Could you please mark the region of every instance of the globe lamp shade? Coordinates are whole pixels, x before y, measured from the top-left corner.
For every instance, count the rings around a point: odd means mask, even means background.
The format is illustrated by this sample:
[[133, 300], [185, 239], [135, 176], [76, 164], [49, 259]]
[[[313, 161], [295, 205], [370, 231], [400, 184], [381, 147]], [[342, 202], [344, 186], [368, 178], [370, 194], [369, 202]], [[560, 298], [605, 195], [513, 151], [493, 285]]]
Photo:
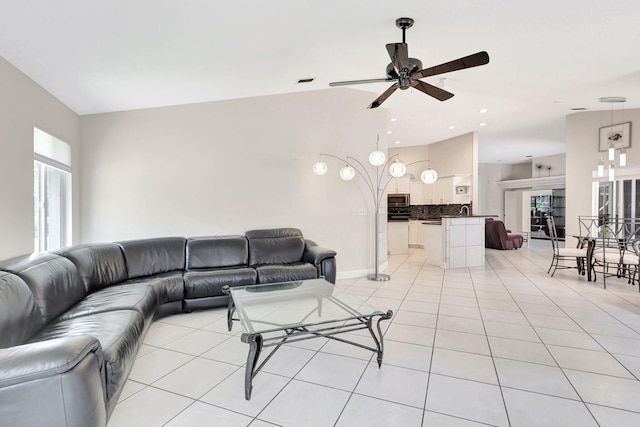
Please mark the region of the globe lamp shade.
[[374, 151], [370, 153], [369, 158], [369, 162], [374, 166], [378, 166], [383, 165], [386, 159], [386, 158], [385, 154], [381, 151]]
[[390, 167], [389, 172], [393, 177], [398, 178], [404, 176], [406, 172], [406, 166], [399, 160], [397, 160], [393, 162], [393, 163]]
[[426, 169], [428, 170], [423, 171], [421, 175], [421, 180], [426, 184], [432, 184], [436, 182], [438, 177], [437, 172], [431, 169]]
[[348, 165], [341, 168], [339, 173], [341, 178], [346, 181], [352, 180], [355, 176], [355, 172], [354, 168]]
[[313, 172], [317, 175], [323, 175], [327, 173], [328, 167], [326, 163], [321, 161], [320, 161], [313, 163]]

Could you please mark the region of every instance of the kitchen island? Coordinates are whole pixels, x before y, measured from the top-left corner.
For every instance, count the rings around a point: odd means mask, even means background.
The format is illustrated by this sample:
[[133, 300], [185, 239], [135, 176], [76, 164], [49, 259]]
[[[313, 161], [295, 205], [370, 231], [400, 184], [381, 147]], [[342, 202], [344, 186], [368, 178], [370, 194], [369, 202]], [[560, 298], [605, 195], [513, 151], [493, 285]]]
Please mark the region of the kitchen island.
[[424, 253], [426, 262], [447, 269], [480, 266], [485, 266], [485, 220], [487, 216], [443, 216], [440, 220], [424, 221], [425, 227]]

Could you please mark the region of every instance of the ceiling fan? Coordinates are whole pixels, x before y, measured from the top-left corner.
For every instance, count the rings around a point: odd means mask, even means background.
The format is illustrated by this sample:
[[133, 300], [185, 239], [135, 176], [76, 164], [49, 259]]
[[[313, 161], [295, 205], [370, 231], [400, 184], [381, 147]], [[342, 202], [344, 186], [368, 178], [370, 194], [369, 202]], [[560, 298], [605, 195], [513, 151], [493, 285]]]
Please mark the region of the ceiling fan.
[[395, 25], [402, 30], [402, 43], [392, 43], [385, 45], [392, 62], [386, 68], [387, 78], [333, 82], [329, 84], [330, 87], [379, 82], [396, 82], [371, 103], [367, 108], [377, 108], [394, 92], [398, 89], [405, 90], [412, 87], [441, 101], [449, 99], [455, 95], [429, 83], [424, 82], [418, 79], [487, 64], [490, 60], [487, 52], [483, 51], [442, 64], [422, 70], [422, 64], [420, 60], [408, 57], [408, 46], [405, 41], [405, 33], [407, 29], [412, 27], [414, 22], [413, 18], [398, 18]]

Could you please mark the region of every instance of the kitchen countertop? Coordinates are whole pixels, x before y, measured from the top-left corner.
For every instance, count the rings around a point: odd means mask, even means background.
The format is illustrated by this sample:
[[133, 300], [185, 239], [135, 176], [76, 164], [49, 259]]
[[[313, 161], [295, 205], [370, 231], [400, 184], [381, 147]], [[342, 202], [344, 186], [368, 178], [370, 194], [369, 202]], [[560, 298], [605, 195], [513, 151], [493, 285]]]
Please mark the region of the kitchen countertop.
[[440, 217], [443, 218], [466, 218], [464, 217], [473, 218], [482, 218], [495, 217], [499, 217], [496, 215], [444, 215]]

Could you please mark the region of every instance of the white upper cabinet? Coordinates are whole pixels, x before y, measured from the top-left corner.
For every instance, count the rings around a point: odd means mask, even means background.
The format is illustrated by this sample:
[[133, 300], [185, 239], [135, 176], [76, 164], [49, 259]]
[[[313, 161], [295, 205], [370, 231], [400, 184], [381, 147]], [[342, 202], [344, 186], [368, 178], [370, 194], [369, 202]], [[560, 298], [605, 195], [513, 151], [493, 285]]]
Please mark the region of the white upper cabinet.
[[412, 198], [411, 204], [467, 204], [471, 202], [471, 179], [470, 175], [458, 175], [450, 177], [441, 177], [434, 184], [422, 184], [422, 203], [413, 203], [414, 191], [411, 192]]
[[421, 205], [425, 204], [424, 189], [425, 184], [420, 180], [410, 180], [410, 205]]
[[410, 194], [410, 177], [405, 176], [398, 178], [392, 178], [388, 185], [387, 190], [387, 194]]

